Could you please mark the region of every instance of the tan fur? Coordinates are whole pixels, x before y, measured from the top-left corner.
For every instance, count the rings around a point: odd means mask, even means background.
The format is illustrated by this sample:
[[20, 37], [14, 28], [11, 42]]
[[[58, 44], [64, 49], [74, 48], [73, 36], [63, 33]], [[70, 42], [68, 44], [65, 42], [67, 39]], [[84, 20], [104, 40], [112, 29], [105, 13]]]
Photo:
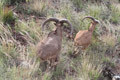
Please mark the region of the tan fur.
[[81, 49], [86, 49], [89, 45], [91, 43], [92, 35], [96, 25], [98, 22], [98, 21], [92, 18], [93, 21], [92, 21], [90, 26], [88, 30], [80, 30], [76, 35], [74, 39], [74, 42], [75, 46], [81, 46], [83, 48]]
[[51, 31], [46, 38], [45, 38], [40, 42], [38, 43], [37, 48], [37, 55], [40, 59], [44, 61], [49, 60], [51, 64], [58, 61], [59, 55], [61, 50], [62, 40], [62, 29], [63, 23], [68, 23], [70, 27], [72, 27], [70, 23], [66, 20], [65, 21], [56, 19], [56, 18], [51, 18], [47, 20], [43, 23], [43, 27], [47, 22], [51, 21], [51, 19], [53, 19], [53, 21], [57, 23], [55, 23], [56, 27], [56, 30], [55, 31]]
[[[43, 42], [39, 42], [37, 46], [38, 50], [37, 48], [37, 55], [43, 60], [48, 60], [53, 58], [58, 57], [59, 54], [61, 49], [62, 37], [62, 32], [61, 30], [61, 35], [58, 35], [54, 33], [52, 33], [43, 40], [41, 41]], [[59, 36], [59, 37], [58, 38], [58, 36]]]

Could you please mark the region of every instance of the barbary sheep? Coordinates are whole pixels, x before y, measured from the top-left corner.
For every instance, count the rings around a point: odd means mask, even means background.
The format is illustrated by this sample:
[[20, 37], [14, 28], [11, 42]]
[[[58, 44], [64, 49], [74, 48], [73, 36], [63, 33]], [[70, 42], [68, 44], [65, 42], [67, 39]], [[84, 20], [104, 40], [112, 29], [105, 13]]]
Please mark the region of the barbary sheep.
[[76, 54], [79, 52], [76, 53], [77, 50], [78, 52], [79, 47], [83, 49], [81, 50], [85, 50], [90, 44], [92, 39], [92, 35], [96, 25], [101, 22], [98, 21], [100, 20], [97, 20], [90, 16], [86, 16], [88, 17], [83, 18], [83, 20], [87, 18], [91, 19], [92, 21], [88, 30], [80, 30], [76, 35], [74, 39], [74, 44], [77, 48], [75, 50], [74, 54]]
[[62, 40], [62, 25], [63, 27], [65, 22], [66, 23], [71, 27], [71, 33], [72, 35], [73, 28], [70, 22], [66, 19], [60, 19], [54, 18], [50, 18], [46, 20], [42, 25], [42, 29], [44, 29], [45, 24], [52, 21], [53, 22], [55, 22], [56, 29], [55, 30], [50, 32], [47, 36], [47, 37], [42, 40], [42, 41], [38, 43], [37, 48], [37, 56], [43, 61], [49, 61], [51, 66], [55, 66], [57, 64], [59, 57], [59, 55], [61, 50]]

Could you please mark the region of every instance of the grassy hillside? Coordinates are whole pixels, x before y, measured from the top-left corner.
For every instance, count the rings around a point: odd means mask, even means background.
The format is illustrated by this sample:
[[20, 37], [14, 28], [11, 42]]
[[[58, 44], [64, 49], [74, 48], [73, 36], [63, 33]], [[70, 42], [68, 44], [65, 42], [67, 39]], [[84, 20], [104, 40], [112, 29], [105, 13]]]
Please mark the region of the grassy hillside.
[[[120, 73], [119, 68], [120, 68], [120, 64], [118, 60], [120, 59], [120, 0], [96, 0], [82, 0], [0, 0], [0, 80], [111, 80], [109, 76], [109, 74], [105, 74], [106, 68], [110, 68], [111, 72], [115, 73], [116, 74]], [[75, 58], [73, 58], [70, 56], [75, 48], [73, 44], [73, 40], [66, 37], [68, 33], [64, 32], [61, 54], [60, 55], [60, 60], [57, 66], [57, 67], [56, 71], [52, 70], [44, 72], [42, 70], [42, 66], [40, 64], [41, 61], [37, 59], [36, 52], [36, 44], [40, 41], [52, 30], [53, 30], [53, 27], [46, 28], [44, 32], [41, 29], [41, 25], [46, 19], [50, 17], [65, 18], [69, 20], [72, 24], [74, 28], [74, 32], [73, 37], [80, 30], [88, 29], [88, 28], [90, 24], [90, 20], [85, 20], [84, 22], [80, 21], [86, 16], [92, 16], [99, 20], [100, 20], [101, 24], [97, 25], [95, 31], [94, 31], [91, 45], [85, 51], [83, 55], [82, 56], [79, 52], [80, 55]], [[52, 22], [49, 26], [53, 26]], [[104, 76], [107, 75], [106, 77]]]

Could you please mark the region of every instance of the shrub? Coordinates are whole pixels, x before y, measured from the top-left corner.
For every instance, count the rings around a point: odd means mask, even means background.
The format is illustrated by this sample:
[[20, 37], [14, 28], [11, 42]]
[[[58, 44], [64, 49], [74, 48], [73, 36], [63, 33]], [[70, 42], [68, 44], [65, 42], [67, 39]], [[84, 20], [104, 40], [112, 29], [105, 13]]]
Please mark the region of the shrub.
[[26, 2], [26, 0], [3, 0], [1, 1], [5, 4], [3, 5], [14, 5], [21, 2]]
[[41, 0], [32, 0], [30, 3], [29, 8], [34, 12], [32, 13], [40, 16], [46, 16], [47, 14], [47, 10], [48, 6], [47, 8], [47, 3]]
[[97, 5], [91, 5], [93, 6], [89, 5], [87, 9], [88, 11], [87, 10], [87, 15], [93, 16], [94, 17], [98, 19], [99, 18], [101, 13], [102, 13], [101, 7]]
[[76, 8], [76, 11], [79, 11], [83, 9], [84, 5], [82, 0], [71, 0]]
[[18, 6], [16, 8], [17, 12], [18, 12], [22, 14], [27, 15], [25, 14], [30, 15], [32, 12], [32, 10], [28, 7], [25, 5], [19, 4], [15, 5]]
[[87, 56], [83, 55], [81, 61], [81, 65], [78, 69], [78, 76], [80, 80], [98, 80], [99, 75], [100, 76], [102, 69], [101, 59], [100, 61], [99, 58], [100, 60], [100, 56], [93, 54], [89, 54], [91, 55], [85, 55]]
[[101, 36], [101, 40], [106, 44], [112, 47], [114, 47], [116, 43], [116, 39], [114, 35], [108, 34], [109, 35], [105, 35]]
[[10, 9], [6, 8], [5, 8], [3, 9], [2, 10], [1, 17], [3, 22], [5, 25], [8, 24], [11, 26], [14, 26], [15, 24], [15, 18], [12, 11]]
[[28, 2], [29, 3], [24, 5], [20, 4], [17, 4], [17, 6], [16, 10], [20, 13], [22, 13], [26, 15], [26, 14], [29, 15], [42, 16], [43, 17], [47, 16], [48, 6], [47, 8], [47, 3], [41, 0], [32, 0]]
[[120, 21], [120, 10], [116, 7], [114, 6], [115, 5], [111, 6], [111, 13], [110, 22], [112, 22], [114, 24], [118, 24]]

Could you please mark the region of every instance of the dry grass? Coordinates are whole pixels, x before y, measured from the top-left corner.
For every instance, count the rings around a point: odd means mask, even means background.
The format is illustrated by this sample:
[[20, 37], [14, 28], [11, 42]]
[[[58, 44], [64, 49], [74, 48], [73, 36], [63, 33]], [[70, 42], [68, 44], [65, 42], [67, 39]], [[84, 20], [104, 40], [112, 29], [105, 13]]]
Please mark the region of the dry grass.
[[[111, 49], [116, 45], [116, 44], [119, 39], [120, 28], [118, 19], [116, 16], [117, 15], [118, 16], [119, 12], [114, 12], [114, 7], [112, 11], [112, 12], [116, 14], [116, 15], [111, 17], [118, 22], [115, 24], [110, 21], [111, 15], [111, 14], [106, 18], [107, 13], [106, 12], [107, 10], [106, 5], [101, 4], [104, 6], [93, 4], [95, 5], [89, 5], [92, 3], [88, 3], [87, 2], [85, 10], [83, 7], [79, 6], [80, 11], [76, 11], [75, 8], [75, 4], [70, 1], [66, 0], [64, 1], [60, 0], [60, 3], [58, 0], [58, 9], [52, 4], [47, 3], [49, 2], [43, 2], [43, 0], [32, 0], [26, 4], [33, 13], [36, 12], [42, 16], [47, 17], [55, 16], [60, 18], [60, 17], [68, 19], [72, 23], [74, 28], [78, 31], [82, 29], [87, 29], [90, 21], [86, 20], [82, 23], [81, 20], [84, 16], [93, 16], [98, 19], [101, 20], [104, 20], [104, 21], [102, 21], [102, 26], [98, 27], [97, 25], [97, 29], [96, 29], [93, 37], [91, 46], [84, 52], [88, 55], [80, 55], [76, 58], [74, 58], [70, 57], [74, 49], [73, 41], [68, 39], [64, 36], [63, 40], [61, 53], [60, 56], [60, 60], [58, 65], [56, 71], [51, 70], [47, 72], [42, 72], [41, 70], [40, 61], [36, 59], [36, 44], [43, 39], [43, 36], [47, 35], [47, 33], [53, 28], [47, 29], [45, 30], [43, 35], [43, 31], [41, 29], [41, 25], [43, 22], [42, 20], [31, 18], [28, 19], [30, 20], [19, 20], [19, 16], [17, 20], [16, 19], [15, 28], [16, 32], [17, 32], [23, 35], [28, 42], [28, 45], [25, 46], [20, 44], [20, 42], [16, 40], [13, 36], [12, 31], [9, 25], [3, 25], [3, 21], [0, 21], [0, 75], [0, 80], [98, 80], [101, 74], [103, 64], [101, 64], [105, 61], [110, 62], [110, 58], [106, 57], [105, 56], [106, 52], [108, 49], [108, 44]], [[120, 9], [119, 4], [115, 3], [111, 5], [116, 5], [118, 10]], [[103, 27], [107, 28], [108, 33], [104, 31]], [[102, 13], [105, 12], [104, 17], [101, 13]], [[50, 8], [48, 11], [48, 7]], [[102, 35], [99, 33], [103, 33]], [[96, 35], [97, 33], [97, 37], [96, 39]], [[46, 5], [49, 4], [49, 6]], [[33, 15], [36, 16], [36, 14]], [[105, 20], [103, 18], [103, 17], [105, 18]], [[0, 5], [1, 7], [1, 2]], [[49, 24], [52, 25], [54, 24]]]
[[101, 36], [101, 40], [106, 44], [112, 47], [114, 47], [116, 43], [116, 37], [114, 35], [108, 34], [106, 35]]
[[29, 5], [29, 8], [40, 15], [41, 16], [46, 16], [47, 14], [48, 6], [47, 8], [48, 3], [42, 0], [32, 0]]

